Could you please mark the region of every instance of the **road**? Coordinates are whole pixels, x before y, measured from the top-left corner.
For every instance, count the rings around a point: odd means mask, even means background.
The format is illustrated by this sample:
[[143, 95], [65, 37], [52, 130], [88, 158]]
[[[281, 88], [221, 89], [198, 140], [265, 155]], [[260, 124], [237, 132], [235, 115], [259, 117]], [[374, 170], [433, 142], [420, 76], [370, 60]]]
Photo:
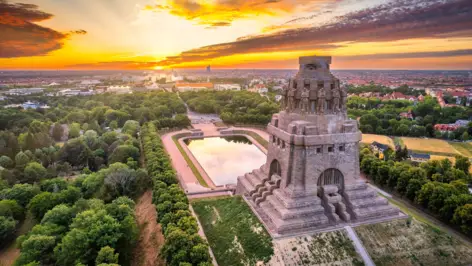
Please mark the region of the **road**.
[[361, 255], [362, 258], [366, 266], [375, 266], [375, 265], [370, 256], [365, 249], [365, 248], [354, 230], [350, 226], [346, 226], [343, 228], [347, 231], [348, 235], [353, 242], [356, 250], [359, 255]]

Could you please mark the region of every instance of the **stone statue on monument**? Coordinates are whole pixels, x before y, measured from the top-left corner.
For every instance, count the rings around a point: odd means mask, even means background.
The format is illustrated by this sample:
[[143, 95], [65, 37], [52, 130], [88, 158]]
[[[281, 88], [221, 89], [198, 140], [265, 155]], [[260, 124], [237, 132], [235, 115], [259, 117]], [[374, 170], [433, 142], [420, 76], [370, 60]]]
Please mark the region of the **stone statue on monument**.
[[288, 102], [287, 104], [287, 98], [288, 88], [284, 86], [282, 89], [281, 97], [281, 101], [280, 106], [281, 110], [286, 110], [288, 106], [287, 107]]
[[304, 88], [301, 94], [301, 110], [304, 114], [305, 113], [309, 111], [309, 90], [306, 88]]
[[292, 87], [291, 87], [288, 92], [288, 111], [292, 111], [293, 110], [296, 108], [295, 103], [295, 99], [296, 89]]
[[339, 113], [340, 111], [340, 93], [339, 88], [338, 88], [335, 86], [332, 91], [332, 109], [334, 113]]
[[346, 111], [347, 109], [347, 89], [345, 88], [340, 88], [341, 98], [341, 109], [342, 111]]
[[321, 87], [318, 91], [317, 96], [317, 113], [320, 114], [324, 114], [325, 104], [325, 100], [326, 94], [324, 88], [325, 87]]

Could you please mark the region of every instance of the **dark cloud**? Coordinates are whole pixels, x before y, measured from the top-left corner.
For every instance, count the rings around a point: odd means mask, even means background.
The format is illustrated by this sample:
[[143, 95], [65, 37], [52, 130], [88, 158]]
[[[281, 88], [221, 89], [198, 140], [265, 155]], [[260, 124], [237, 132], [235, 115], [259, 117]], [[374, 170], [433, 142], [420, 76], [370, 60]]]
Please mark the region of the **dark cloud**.
[[[61, 48], [64, 40], [70, 34], [58, 32], [54, 30], [34, 23], [42, 21], [52, 18], [54, 16], [38, 9], [38, 6], [32, 4], [16, 3], [9, 3], [4, 0], [0, 0], [0, 58], [5, 58], [31, 56], [44, 55], [50, 52]], [[85, 34], [84, 29], [72, 32], [75, 34]]]
[[441, 51], [431, 52], [422, 52], [400, 53], [374, 54], [367, 55], [347, 56], [340, 56], [339, 58], [343, 60], [358, 60], [381, 59], [397, 59], [420, 58], [434, 58], [445, 57], [468, 56], [472, 56], [472, 49], [464, 49], [462, 50]]
[[280, 49], [289, 50], [299, 50], [299, 46], [309, 47], [313, 49], [319, 49], [327, 45], [345, 42], [385, 42], [418, 38], [472, 37], [472, 0], [395, 0], [394, 1], [363, 10], [353, 12], [337, 17], [332, 21], [323, 25], [285, 30], [270, 34], [241, 38], [233, 42], [217, 44], [186, 51], [177, 56], [169, 57], [159, 62], [160, 65], [171, 65], [246, 53], [275, 51]]
[[76, 30], [69, 32], [72, 34], [84, 35], [87, 34], [87, 31], [83, 30]]

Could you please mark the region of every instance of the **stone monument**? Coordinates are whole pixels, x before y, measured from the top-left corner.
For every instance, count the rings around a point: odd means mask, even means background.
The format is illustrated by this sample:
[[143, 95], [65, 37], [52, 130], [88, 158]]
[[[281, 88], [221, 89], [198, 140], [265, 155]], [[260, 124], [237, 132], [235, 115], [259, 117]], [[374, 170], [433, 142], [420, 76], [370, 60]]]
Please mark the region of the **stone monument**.
[[328, 229], [345, 225], [379, 221], [396, 218], [402, 215], [399, 210], [389, 205], [387, 199], [381, 197], [364, 182], [360, 179], [359, 160], [359, 142], [362, 136], [358, 128], [357, 121], [348, 119], [346, 110], [347, 92], [341, 88], [339, 80], [332, 75], [329, 68], [331, 57], [310, 56], [299, 58], [300, 70], [290, 81], [288, 88], [284, 88], [282, 95], [283, 108], [278, 114], [274, 114], [267, 129], [270, 137], [266, 164], [257, 169], [238, 178], [236, 193], [243, 195], [264, 223], [273, 237]]

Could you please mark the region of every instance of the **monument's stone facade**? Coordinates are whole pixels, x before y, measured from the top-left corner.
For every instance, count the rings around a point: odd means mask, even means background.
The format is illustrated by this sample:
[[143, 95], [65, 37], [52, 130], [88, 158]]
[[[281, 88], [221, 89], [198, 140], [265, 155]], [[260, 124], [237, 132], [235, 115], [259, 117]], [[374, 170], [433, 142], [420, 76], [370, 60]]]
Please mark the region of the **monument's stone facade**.
[[340, 81], [332, 75], [329, 69], [332, 57], [300, 57], [300, 69], [296, 76], [290, 80], [288, 88], [283, 89], [282, 110], [273, 116], [268, 128], [270, 139], [266, 163], [258, 169], [239, 177], [236, 192], [243, 195], [257, 212], [273, 235], [282, 235], [316, 230], [331, 226], [399, 217], [399, 210], [390, 206], [385, 198], [378, 197], [376, 192], [369, 188], [359, 177], [359, 143], [361, 135], [356, 121], [348, 119], [346, 110], [347, 90], [340, 88]]

